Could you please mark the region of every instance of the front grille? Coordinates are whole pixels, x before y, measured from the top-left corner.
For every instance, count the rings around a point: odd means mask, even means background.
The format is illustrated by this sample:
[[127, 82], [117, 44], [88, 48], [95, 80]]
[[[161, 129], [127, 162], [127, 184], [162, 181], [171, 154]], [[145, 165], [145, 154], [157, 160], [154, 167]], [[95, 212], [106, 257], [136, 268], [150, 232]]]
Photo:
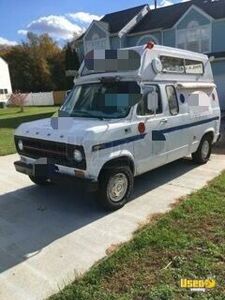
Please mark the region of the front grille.
[[[86, 162], [85, 157], [84, 150], [82, 146], [68, 144], [64, 143], [48, 141], [39, 139], [28, 138], [17, 136], [15, 136], [15, 143], [18, 153], [25, 156], [37, 159], [42, 158], [47, 158], [49, 163], [58, 164], [77, 168], [85, 170], [86, 168]], [[83, 160], [79, 163], [73, 160], [73, 153], [75, 149], [77, 149], [82, 152]], [[24, 148], [22, 151], [18, 148], [18, 140], [22, 140]]]

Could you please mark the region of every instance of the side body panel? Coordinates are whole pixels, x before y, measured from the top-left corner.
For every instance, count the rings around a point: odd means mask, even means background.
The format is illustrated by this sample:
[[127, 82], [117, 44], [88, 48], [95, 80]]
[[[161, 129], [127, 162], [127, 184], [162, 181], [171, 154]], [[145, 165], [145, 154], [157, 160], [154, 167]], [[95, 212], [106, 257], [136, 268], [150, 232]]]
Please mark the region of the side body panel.
[[[146, 135], [143, 140], [134, 142], [134, 154], [137, 172], [137, 174], [140, 174], [188, 155], [196, 151], [203, 136], [209, 132], [213, 134], [213, 143], [216, 142], [219, 135], [220, 119], [220, 111], [216, 89], [202, 90], [176, 90], [179, 109], [178, 114], [174, 115], [170, 113], [166, 91], [166, 84], [161, 84], [160, 86], [163, 104], [163, 113], [158, 115], [143, 118], [139, 121], [144, 121], [146, 126]], [[205, 107], [202, 107], [202, 94], [208, 100], [210, 105], [209, 108]], [[198, 95], [197, 99], [199, 102], [196, 107], [193, 107], [192, 97]]]

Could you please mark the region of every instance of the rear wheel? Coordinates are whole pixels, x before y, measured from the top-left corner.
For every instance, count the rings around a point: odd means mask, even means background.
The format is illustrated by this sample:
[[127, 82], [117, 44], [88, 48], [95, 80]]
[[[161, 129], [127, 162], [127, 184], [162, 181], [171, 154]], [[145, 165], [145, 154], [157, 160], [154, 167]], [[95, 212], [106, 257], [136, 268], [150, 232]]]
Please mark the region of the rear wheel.
[[49, 179], [46, 177], [30, 176], [29, 175], [30, 180], [37, 185], [45, 185], [49, 183]]
[[111, 210], [115, 210], [123, 207], [128, 200], [131, 194], [133, 187], [133, 174], [129, 167], [123, 166], [125, 167], [116, 167], [108, 169], [102, 172], [99, 182], [99, 199], [101, 203], [106, 209]]
[[203, 164], [207, 162], [209, 159], [211, 154], [212, 144], [212, 137], [209, 135], [205, 135], [202, 139], [196, 152], [192, 154], [192, 157], [193, 161], [199, 164]]

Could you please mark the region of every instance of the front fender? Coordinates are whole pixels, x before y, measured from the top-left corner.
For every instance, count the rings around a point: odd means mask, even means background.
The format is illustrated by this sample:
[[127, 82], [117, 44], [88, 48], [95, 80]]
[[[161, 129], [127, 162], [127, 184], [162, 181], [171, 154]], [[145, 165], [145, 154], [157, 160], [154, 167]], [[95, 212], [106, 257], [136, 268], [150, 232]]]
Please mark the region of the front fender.
[[104, 165], [109, 162], [118, 158], [125, 157], [129, 159], [133, 162], [134, 170], [134, 176], [136, 173], [136, 167], [134, 157], [131, 151], [125, 149], [123, 150], [116, 150], [112, 152], [107, 151], [103, 150], [97, 151], [97, 153], [93, 153], [93, 155], [91, 161], [89, 161], [88, 166], [88, 172], [89, 176], [97, 180], [98, 177]]

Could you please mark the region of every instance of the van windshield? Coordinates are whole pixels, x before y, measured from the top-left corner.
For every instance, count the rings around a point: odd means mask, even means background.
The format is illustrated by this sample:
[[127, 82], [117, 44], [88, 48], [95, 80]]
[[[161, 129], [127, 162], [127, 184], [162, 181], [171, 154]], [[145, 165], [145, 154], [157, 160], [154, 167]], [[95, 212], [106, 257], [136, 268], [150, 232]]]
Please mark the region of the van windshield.
[[140, 86], [134, 81], [111, 81], [109, 82], [103, 82], [87, 84], [75, 86], [71, 92], [63, 105], [60, 110], [60, 116], [82, 117], [95, 118], [105, 119], [122, 118], [126, 117], [129, 113], [131, 107], [141, 100]]

